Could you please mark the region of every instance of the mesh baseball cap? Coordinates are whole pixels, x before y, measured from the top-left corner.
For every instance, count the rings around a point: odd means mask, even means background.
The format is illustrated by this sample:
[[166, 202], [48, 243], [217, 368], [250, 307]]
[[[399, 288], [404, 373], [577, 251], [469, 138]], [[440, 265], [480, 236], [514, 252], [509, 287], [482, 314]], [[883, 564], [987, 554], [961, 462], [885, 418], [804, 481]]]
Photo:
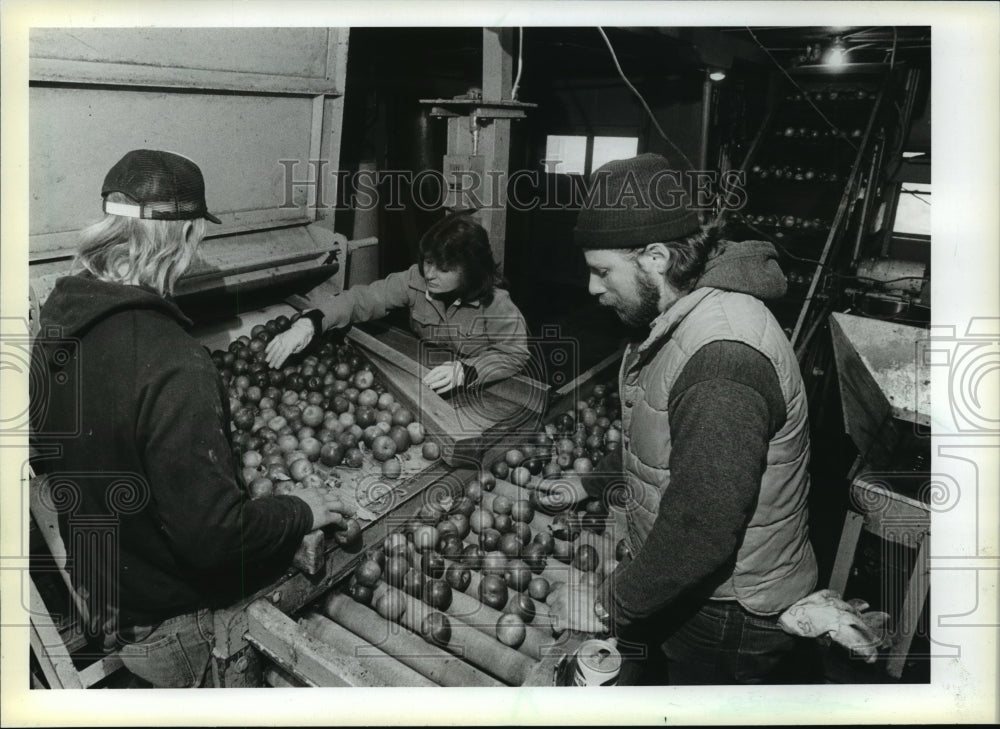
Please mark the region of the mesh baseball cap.
[[[190, 159], [172, 152], [142, 149], [130, 151], [107, 172], [102, 188], [104, 213], [136, 218], [166, 220], [186, 220], [204, 218], [218, 224], [220, 220], [207, 211], [204, 180], [199, 167]], [[123, 193], [132, 203], [107, 201], [107, 196], [113, 192]]]

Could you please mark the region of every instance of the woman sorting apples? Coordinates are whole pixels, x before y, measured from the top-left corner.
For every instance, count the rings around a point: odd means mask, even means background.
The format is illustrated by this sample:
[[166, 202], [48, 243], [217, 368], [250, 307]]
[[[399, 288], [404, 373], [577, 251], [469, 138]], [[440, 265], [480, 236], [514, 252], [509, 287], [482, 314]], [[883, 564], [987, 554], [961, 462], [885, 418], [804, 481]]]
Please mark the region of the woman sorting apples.
[[127, 670], [155, 687], [194, 687], [209, 683], [214, 609], [254, 592], [286, 569], [304, 535], [325, 525], [345, 522], [346, 507], [336, 498], [314, 488], [251, 500], [239, 485], [232, 456], [227, 396], [208, 351], [184, 330], [192, 324], [171, 299], [175, 283], [191, 262], [205, 231], [205, 220], [220, 221], [207, 211], [202, 173], [192, 160], [166, 151], [138, 150], [127, 153], [107, 174], [102, 188], [104, 218], [81, 232], [74, 274], [59, 279], [41, 310], [41, 333], [32, 348], [32, 467], [49, 485], [52, 503], [56, 506], [76, 603], [84, 630], [97, 649], [117, 650]]
[[451, 359], [430, 369], [423, 378], [423, 383], [440, 394], [475, 383], [483, 384], [507, 378], [519, 372], [529, 359], [526, 324], [522, 315], [506, 291], [497, 287], [498, 274], [485, 228], [470, 220], [466, 212], [450, 215], [432, 226], [419, 241], [420, 261], [408, 269], [367, 285], [355, 286], [325, 301], [316, 301], [317, 308], [307, 312], [287, 331], [274, 338], [266, 348], [267, 362], [271, 368], [280, 368], [288, 356], [304, 349], [322, 328], [340, 328], [384, 317], [390, 310], [405, 307], [409, 309], [411, 329], [424, 343], [441, 346], [450, 352]]

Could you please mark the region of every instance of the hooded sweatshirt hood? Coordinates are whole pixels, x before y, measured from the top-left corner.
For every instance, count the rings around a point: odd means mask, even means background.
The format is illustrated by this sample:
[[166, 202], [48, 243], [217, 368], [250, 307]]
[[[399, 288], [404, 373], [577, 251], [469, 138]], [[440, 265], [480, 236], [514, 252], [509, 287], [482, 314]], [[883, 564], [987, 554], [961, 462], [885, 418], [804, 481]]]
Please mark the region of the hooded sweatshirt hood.
[[719, 252], [707, 262], [704, 272], [695, 284], [695, 288], [709, 287], [746, 294], [765, 301], [780, 298], [787, 292], [787, 281], [778, 263], [776, 250], [770, 242], [752, 240], [739, 242], [721, 241], [719, 245]]
[[143, 309], [159, 311], [178, 321], [182, 326], [189, 327], [191, 322], [174, 303], [166, 299], [150, 288], [142, 286], [132, 286], [102, 281], [86, 274], [60, 278], [41, 309], [40, 318], [43, 325], [60, 327], [62, 336], [80, 336], [96, 324], [110, 316], [121, 311]]

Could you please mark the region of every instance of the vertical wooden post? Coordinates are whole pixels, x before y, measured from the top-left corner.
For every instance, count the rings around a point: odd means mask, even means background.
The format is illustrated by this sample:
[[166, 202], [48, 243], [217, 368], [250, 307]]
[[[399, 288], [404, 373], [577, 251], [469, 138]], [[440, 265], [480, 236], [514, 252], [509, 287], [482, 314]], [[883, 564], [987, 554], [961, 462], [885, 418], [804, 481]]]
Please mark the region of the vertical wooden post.
[[[505, 254], [506, 218], [506, 184], [510, 155], [510, 119], [493, 119], [479, 130], [478, 154], [483, 156], [485, 176], [483, 190], [486, 207], [479, 215], [482, 224], [488, 232], [494, 259], [503, 266]], [[513, 56], [514, 28], [484, 28], [482, 61], [483, 67], [483, 98], [485, 102], [509, 100], [513, 78]]]

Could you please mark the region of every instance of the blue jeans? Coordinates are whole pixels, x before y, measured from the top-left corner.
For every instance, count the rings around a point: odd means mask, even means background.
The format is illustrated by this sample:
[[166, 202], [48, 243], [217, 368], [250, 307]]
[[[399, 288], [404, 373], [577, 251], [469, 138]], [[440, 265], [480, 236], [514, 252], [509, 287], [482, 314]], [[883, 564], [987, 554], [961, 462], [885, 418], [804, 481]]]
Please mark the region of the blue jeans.
[[785, 682], [781, 670], [786, 661], [790, 659], [796, 646], [795, 638], [781, 630], [776, 617], [762, 617], [751, 614], [735, 602], [708, 601], [670, 633], [661, 646], [665, 656], [668, 684], [675, 685], [716, 684], [753, 684]]
[[125, 667], [132, 673], [157, 688], [186, 688], [203, 686], [209, 681], [211, 656], [214, 634], [213, 616], [211, 610], [203, 609], [196, 612], [172, 617], [155, 626], [139, 626], [128, 629], [129, 641], [119, 647], [119, 654]]

